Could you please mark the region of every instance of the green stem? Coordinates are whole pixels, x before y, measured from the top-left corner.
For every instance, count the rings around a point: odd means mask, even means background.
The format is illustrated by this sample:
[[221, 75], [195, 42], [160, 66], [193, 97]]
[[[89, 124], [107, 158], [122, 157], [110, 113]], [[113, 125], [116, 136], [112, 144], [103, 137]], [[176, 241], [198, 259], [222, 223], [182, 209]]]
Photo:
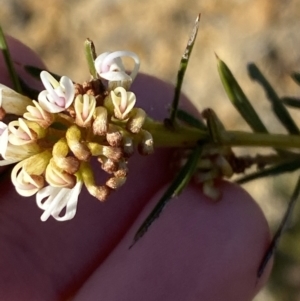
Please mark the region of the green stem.
[[[215, 143], [217, 145], [234, 147], [235, 146], [270, 147], [282, 149], [293, 148], [300, 148], [300, 135], [271, 134], [267, 133], [252, 133], [237, 131], [220, 131], [218, 139]], [[163, 123], [147, 118], [143, 128], [151, 133], [155, 143], [155, 147], [190, 147], [195, 146], [198, 141], [211, 142], [208, 131], [198, 129], [184, 126], [180, 126], [173, 130], [168, 129]]]
[[178, 127], [174, 131], [167, 128], [163, 123], [147, 118], [144, 125], [143, 124], [143, 129], [147, 130], [152, 134], [155, 145], [155, 147], [188, 147], [195, 146], [198, 140], [204, 141], [209, 139], [209, 135], [207, 131], [201, 130], [194, 128], [183, 126]]
[[298, 135], [271, 134], [257, 133], [250, 133], [238, 131], [228, 131], [224, 132], [221, 132], [220, 137], [219, 143], [222, 145], [231, 146], [244, 146], [263, 147], [288, 148], [300, 148], [300, 136]]

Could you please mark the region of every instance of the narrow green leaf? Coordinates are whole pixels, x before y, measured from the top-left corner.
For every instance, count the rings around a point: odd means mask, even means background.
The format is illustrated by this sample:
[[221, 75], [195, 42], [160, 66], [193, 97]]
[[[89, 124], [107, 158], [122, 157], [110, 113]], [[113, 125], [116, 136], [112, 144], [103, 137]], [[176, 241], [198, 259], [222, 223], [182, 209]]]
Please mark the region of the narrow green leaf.
[[255, 64], [252, 63], [248, 65], [248, 70], [249, 74], [252, 79], [257, 81], [263, 88], [264, 89], [267, 96], [272, 105], [272, 108], [274, 112], [283, 125], [287, 130], [290, 134], [294, 134], [299, 135], [300, 133], [299, 129], [296, 124], [291, 117], [288, 111], [284, 105], [281, 101], [277, 94], [265, 77], [263, 75]]
[[177, 76], [177, 82], [175, 87], [175, 91], [173, 100], [170, 113], [170, 124], [174, 126], [177, 113], [180, 96], [181, 89], [184, 77], [188, 64], [194, 44], [197, 36], [199, 25], [200, 19], [200, 15], [198, 15], [195, 21], [195, 23], [192, 32], [190, 36], [184, 53], [182, 56]]
[[94, 62], [97, 56], [96, 53], [95, 49], [94, 44], [90, 39], [86, 39], [86, 40], [84, 43], [85, 54], [88, 65], [89, 71], [91, 75], [94, 79], [97, 78], [97, 72], [95, 68]]
[[190, 126], [203, 130], [207, 130], [207, 128], [203, 121], [197, 118], [185, 111], [181, 109], [178, 109], [177, 114], [177, 118], [180, 120], [184, 122]]
[[239, 112], [244, 119], [254, 132], [259, 132], [266, 133], [268, 132], [266, 128], [243, 91], [234, 77], [230, 70], [224, 62], [217, 57], [218, 67], [219, 74], [225, 90], [228, 96], [232, 103]]
[[292, 79], [299, 85], [300, 85], [300, 73], [296, 72], [293, 72], [291, 75]]
[[209, 131], [210, 137], [213, 142], [217, 144], [222, 144], [222, 134], [225, 130], [225, 127], [217, 116], [215, 112], [211, 109], [207, 109], [202, 113], [203, 117], [207, 120], [207, 127]]
[[292, 97], [282, 97], [281, 100], [285, 105], [295, 108], [300, 108], [300, 98]]
[[267, 264], [271, 258], [275, 251], [278, 245], [279, 241], [289, 222], [290, 222], [291, 216], [297, 200], [298, 200], [300, 192], [300, 177], [299, 177], [293, 193], [284, 216], [279, 226], [265, 255], [261, 263], [257, 273], [257, 277], [260, 278], [262, 275], [264, 271]]
[[[41, 68], [29, 65], [25, 65], [24, 67], [25, 71], [35, 78], [39, 80], [40, 80], [40, 73], [46, 69], [41, 69]], [[48, 72], [58, 81], [60, 80], [61, 76], [47, 70], [47, 72]]]
[[256, 172], [247, 175], [240, 178], [236, 180], [236, 183], [240, 184], [244, 184], [253, 180], [261, 179], [262, 178], [271, 176], [280, 175], [288, 172], [292, 172], [300, 168], [300, 159], [298, 158], [296, 159], [285, 161], [280, 163]]
[[193, 151], [188, 160], [184, 166], [180, 171], [173, 181], [154, 208], [142, 224], [136, 233], [134, 237], [133, 242], [130, 248], [144, 235], [151, 225], [159, 216], [162, 211], [172, 198], [179, 195], [189, 182], [197, 167], [197, 163], [202, 151], [202, 145], [198, 145]]
[[20, 83], [16, 72], [12, 60], [4, 34], [2, 29], [0, 25], [0, 47], [1, 51], [3, 54], [6, 66], [8, 70], [11, 80], [12, 81], [14, 90], [19, 93], [22, 93], [22, 91]]

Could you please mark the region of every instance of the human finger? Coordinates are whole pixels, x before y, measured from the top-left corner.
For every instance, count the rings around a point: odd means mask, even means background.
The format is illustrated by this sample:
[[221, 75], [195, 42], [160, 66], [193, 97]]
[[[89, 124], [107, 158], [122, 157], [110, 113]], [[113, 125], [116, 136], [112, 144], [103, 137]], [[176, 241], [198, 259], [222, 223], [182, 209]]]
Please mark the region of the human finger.
[[190, 186], [178, 197], [170, 202], [167, 208], [151, 226], [144, 236], [129, 250], [135, 233], [141, 223], [149, 213], [157, 201], [159, 195], [155, 195], [122, 240], [109, 256], [88, 280], [79, 292], [74, 301], [103, 299], [109, 301], [137, 301], [141, 300], [148, 301], [182, 301], [202, 300], [209, 301], [250, 301], [266, 281], [270, 272], [270, 263], [261, 279], [257, 279], [257, 272], [262, 259], [270, 242], [270, 234], [267, 222], [262, 212], [256, 203], [243, 189], [232, 183], [224, 182], [220, 185], [223, 197], [216, 204], [203, 195], [199, 187]]

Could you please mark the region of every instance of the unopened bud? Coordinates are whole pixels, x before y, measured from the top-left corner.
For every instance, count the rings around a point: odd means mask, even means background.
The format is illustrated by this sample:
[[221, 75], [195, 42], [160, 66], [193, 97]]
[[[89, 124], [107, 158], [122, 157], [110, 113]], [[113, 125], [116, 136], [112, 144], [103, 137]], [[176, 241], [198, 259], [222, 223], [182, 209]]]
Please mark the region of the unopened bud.
[[126, 177], [113, 177], [108, 180], [107, 179], [106, 185], [112, 189], [115, 190], [121, 187], [126, 181]]
[[154, 149], [153, 144], [153, 138], [150, 132], [149, 132], [145, 130], [141, 130], [139, 134], [139, 135], [141, 138], [141, 140], [138, 146], [138, 151], [139, 149], [140, 154], [144, 155], [148, 155], [153, 153]]
[[65, 171], [70, 174], [75, 174], [78, 170], [80, 165], [80, 161], [76, 158], [72, 156], [67, 156], [69, 157], [55, 157], [54, 160], [58, 167], [59, 167]]
[[126, 157], [130, 157], [134, 152], [134, 147], [132, 138], [128, 136], [123, 136], [123, 150], [124, 154]]
[[111, 191], [109, 187], [105, 185], [101, 186], [95, 186], [89, 189], [88, 188], [89, 193], [95, 197], [100, 201], [102, 202], [106, 201]]
[[94, 96], [92, 95], [85, 94], [83, 95], [78, 95], [75, 100], [74, 105], [74, 107], [76, 115], [76, 119], [75, 120], [76, 124], [82, 127], [89, 127], [91, 124], [96, 105], [96, 101]]
[[97, 135], [102, 136], [106, 134], [108, 126], [107, 115], [107, 109], [104, 107], [100, 106], [95, 109], [93, 127], [93, 131], [94, 135]]
[[102, 185], [104, 186], [97, 186], [95, 183], [94, 175], [91, 167], [89, 163], [85, 162], [84, 161], [81, 165], [80, 172], [81, 175], [84, 183], [89, 193], [96, 198], [101, 201], [105, 201], [107, 198], [111, 190], [108, 186]]
[[145, 121], [146, 115], [145, 111], [140, 108], [134, 108], [131, 113], [130, 116], [129, 120], [127, 122], [126, 127], [130, 132], [134, 133], [138, 133], [141, 129]]
[[114, 161], [118, 161], [122, 158], [123, 154], [122, 149], [120, 148], [107, 146], [103, 146], [103, 155], [110, 159]]
[[87, 145], [90, 151], [93, 156], [104, 156], [114, 161], [118, 161], [122, 158], [123, 154], [122, 149], [117, 147], [113, 147], [109, 146], [101, 145], [97, 143], [93, 142], [88, 142]]
[[73, 156], [67, 156], [69, 152], [69, 148], [67, 142], [65, 138], [63, 138], [54, 144], [52, 152], [54, 161], [57, 166], [65, 171], [70, 174], [74, 174], [78, 171], [80, 164], [79, 160]]
[[98, 157], [98, 161], [101, 163], [101, 168], [106, 172], [110, 174], [116, 172], [118, 169], [118, 163], [106, 157], [102, 156]]
[[118, 170], [115, 171], [114, 174], [115, 177], [121, 177], [119, 178], [126, 177], [128, 172], [128, 168], [127, 164], [124, 159], [123, 161], [120, 161], [118, 165]]
[[67, 143], [69, 147], [75, 156], [81, 161], [86, 161], [90, 159], [91, 153], [89, 149], [86, 145], [81, 142], [81, 132], [79, 128], [75, 125], [73, 125], [67, 130], [66, 135]]
[[106, 135], [106, 139], [110, 146], [117, 147], [121, 146], [123, 138], [122, 134], [119, 130], [117, 126], [111, 125], [109, 125], [109, 128]]
[[75, 176], [68, 173], [63, 170], [56, 165], [53, 159], [51, 159], [46, 169], [46, 173], [45, 174], [46, 180], [50, 185], [54, 187], [73, 188], [75, 185], [77, 181]]

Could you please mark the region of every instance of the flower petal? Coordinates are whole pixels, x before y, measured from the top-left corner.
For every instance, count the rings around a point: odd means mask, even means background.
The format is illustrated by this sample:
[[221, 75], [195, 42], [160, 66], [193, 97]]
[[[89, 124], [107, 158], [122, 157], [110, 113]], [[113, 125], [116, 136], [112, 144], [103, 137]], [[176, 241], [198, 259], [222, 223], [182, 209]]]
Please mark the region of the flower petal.
[[[37, 193], [36, 198], [36, 203], [40, 209], [45, 210], [41, 217], [41, 221], [46, 221], [52, 215], [57, 221], [64, 221], [72, 219], [75, 216], [77, 208], [78, 197], [81, 191], [83, 182], [78, 181], [75, 186], [71, 189], [67, 188], [63, 188], [48, 186], [43, 188]], [[64, 215], [60, 216], [61, 212], [65, 209], [66, 210]], [[43, 201], [46, 197], [47, 199]]]
[[12, 182], [14, 185], [17, 192], [21, 195], [25, 197], [28, 197], [33, 195], [43, 187], [43, 185], [44, 181], [41, 181], [41, 177], [36, 176], [40, 181], [36, 181], [31, 175], [29, 175], [23, 167], [26, 161], [21, 161], [14, 167], [11, 174], [11, 178]]
[[[106, 52], [98, 56], [95, 61], [95, 67], [99, 75], [103, 78], [109, 81], [133, 81], [137, 74], [140, 66], [140, 62], [138, 57], [135, 53], [128, 51], [116, 51], [114, 52]], [[133, 59], [135, 64], [133, 70], [130, 74], [126, 74], [124, 66], [122, 62], [122, 57], [129, 57]]]
[[66, 109], [69, 108], [72, 103], [74, 99], [75, 93], [75, 89], [72, 80], [66, 76], [62, 76], [62, 77], [60, 80], [60, 86], [63, 87], [66, 101], [65, 103], [65, 107]]
[[4, 123], [1, 120], [0, 122], [0, 153], [3, 158], [5, 158], [5, 154], [7, 149], [8, 141], [8, 126]]
[[39, 102], [41, 107], [45, 110], [52, 113], [56, 113], [61, 112], [70, 107], [74, 99], [75, 89], [72, 80], [65, 76], [61, 78], [59, 83], [51, 74], [46, 71], [42, 71], [40, 75], [42, 81], [46, 89], [46, 90], [41, 92], [38, 97]]
[[32, 103], [32, 100], [25, 96], [18, 93], [2, 84], [0, 84], [0, 107], [1, 107], [6, 111], [4, 112], [17, 115], [21, 115], [26, 111], [26, 107]]

